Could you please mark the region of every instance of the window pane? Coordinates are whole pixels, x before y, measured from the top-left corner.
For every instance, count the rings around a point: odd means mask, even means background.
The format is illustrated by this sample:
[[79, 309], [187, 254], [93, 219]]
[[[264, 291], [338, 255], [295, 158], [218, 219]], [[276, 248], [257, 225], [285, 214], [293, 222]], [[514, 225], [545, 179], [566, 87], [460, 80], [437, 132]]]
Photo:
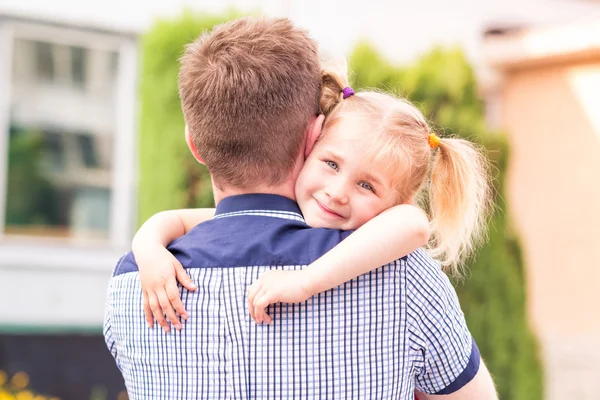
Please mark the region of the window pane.
[[[49, 236], [73, 239], [107, 239], [110, 229], [112, 186], [112, 160], [115, 125], [115, 78], [110, 66], [118, 56], [115, 52], [100, 51], [90, 48], [72, 47], [44, 42], [16, 39], [14, 47], [10, 130], [9, 134], [8, 179], [5, 224], [5, 234]], [[40, 80], [42, 70], [45, 75], [51, 70], [54, 80]], [[52, 61], [52, 68], [40, 62], [41, 58]]]
[[86, 73], [87, 53], [85, 48], [79, 47], [71, 47], [71, 72], [73, 84], [77, 86], [84, 87], [86, 80]]
[[38, 79], [43, 80], [52, 81], [54, 78], [55, 69], [54, 60], [54, 50], [52, 44], [45, 42], [35, 42], [35, 66]]

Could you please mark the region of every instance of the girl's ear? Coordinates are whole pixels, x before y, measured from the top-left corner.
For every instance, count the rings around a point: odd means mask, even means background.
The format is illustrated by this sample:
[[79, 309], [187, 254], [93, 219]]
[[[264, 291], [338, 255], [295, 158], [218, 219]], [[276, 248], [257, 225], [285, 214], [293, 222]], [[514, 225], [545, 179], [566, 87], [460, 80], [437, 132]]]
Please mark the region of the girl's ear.
[[316, 141], [321, 134], [325, 116], [322, 114], [320, 114], [308, 125], [307, 130], [307, 136], [305, 148], [305, 157], [306, 159], [313, 149]]
[[195, 159], [201, 164], [205, 164], [205, 163], [202, 158], [199, 154], [195, 145], [189, 133], [189, 129], [186, 123], [185, 130], [185, 139], [188, 146]]

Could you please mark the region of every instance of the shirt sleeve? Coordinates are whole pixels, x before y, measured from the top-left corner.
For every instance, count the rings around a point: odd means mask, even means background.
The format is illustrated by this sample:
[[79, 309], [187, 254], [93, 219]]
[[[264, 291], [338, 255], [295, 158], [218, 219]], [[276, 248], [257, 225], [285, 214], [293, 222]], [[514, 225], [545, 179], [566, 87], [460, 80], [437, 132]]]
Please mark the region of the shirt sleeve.
[[[103, 327], [103, 335], [108, 349], [115, 360], [117, 367], [121, 369], [118, 356], [116, 338], [113, 334], [112, 320], [113, 314], [114, 290], [114, 276], [110, 279], [108, 287]], [[119, 260], [114, 270], [117, 271], [124, 259], [126, 255], [124, 255]]]
[[416, 370], [415, 385], [417, 390], [430, 394], [450, 394], [460, 389], [473, 379], [479, 369], [480, 357], [479, 351], [469, 331], [455, 291], [448, 278], [438, 264], [421, 249], [410, 254], [406, 260], [407, 284], [407, 306], [412, 360]]

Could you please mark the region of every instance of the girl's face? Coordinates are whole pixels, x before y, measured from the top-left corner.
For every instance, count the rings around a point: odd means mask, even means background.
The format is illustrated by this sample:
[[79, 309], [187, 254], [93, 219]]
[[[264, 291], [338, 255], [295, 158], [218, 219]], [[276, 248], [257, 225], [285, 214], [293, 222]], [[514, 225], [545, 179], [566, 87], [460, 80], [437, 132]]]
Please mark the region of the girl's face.
[[307, 159], [299, 176], [295, 188], [297, 201], [308, 225], [317, 228], [327, 228], [347, 230], [356, 229], [380, 213], [396, 204], [396, 192], [392, 187], [392, 182], [382, 167], [368, 162], [364, 149], [370, 126], [360, 116], [345, 116], [335, 123], [317, 143]]

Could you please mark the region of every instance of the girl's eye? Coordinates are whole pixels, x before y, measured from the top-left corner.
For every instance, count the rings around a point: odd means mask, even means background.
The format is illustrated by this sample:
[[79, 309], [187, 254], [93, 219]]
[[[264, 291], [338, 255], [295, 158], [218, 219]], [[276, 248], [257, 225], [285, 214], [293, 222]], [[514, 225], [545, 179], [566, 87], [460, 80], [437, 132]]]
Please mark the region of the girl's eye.
[[359, 184], [361, 187], [374, 193], [375, 192], [373, 188], [369, 183], [365, 182], [360, 182]]
[[338, 169], [338, 167], [337, 163], [336, 163], [332, 161], [326, 161], [326, 164], [333, 169], [336, 170]]

